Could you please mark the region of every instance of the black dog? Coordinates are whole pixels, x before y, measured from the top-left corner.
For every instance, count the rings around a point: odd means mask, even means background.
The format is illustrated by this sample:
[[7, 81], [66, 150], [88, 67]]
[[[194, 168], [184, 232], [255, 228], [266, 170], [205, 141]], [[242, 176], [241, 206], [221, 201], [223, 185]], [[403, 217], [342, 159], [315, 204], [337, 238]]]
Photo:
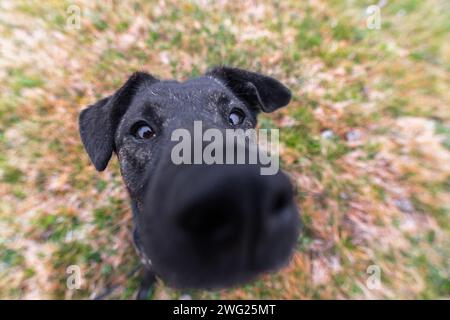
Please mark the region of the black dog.
[[292, 186], [287, 178], [281, 171], [274, 175], [260, 175], [257, 165], [224, 165], [216, 164], [176, 165], [171, 161], [172, 131], [183, 127], [191, 131], [194, 121], [201, 120], [204, 127], [224, 129], [247, 129], [256, 127], [256, 116], [260, 111], [271, 112], [288, 104], [291, 98], [291, 92], [275, 79], [259, 74], [235, 68], [218, 67], [211, 70], [204, 76], [183, 82], [158, 80], [147, 73], [137, 72], [114, 94], [95, 103], [81, 112], [79, 122], [81, 138], [87, 153], [98, 171], [104, 170], [114, 150], [118, 157], [122, 175], [131, 199], [135, 227], [134, 238], [136, 247], [147, 271], [138, 297], [145, 297], [153, 282], [156, 274], [171, 285], [179, 287], [211, 288], [228, 286], [250, 280], [262, 272], [274, 270], [287, 262], [295, 246], [299, 231], [300, 220], [293, 198]]

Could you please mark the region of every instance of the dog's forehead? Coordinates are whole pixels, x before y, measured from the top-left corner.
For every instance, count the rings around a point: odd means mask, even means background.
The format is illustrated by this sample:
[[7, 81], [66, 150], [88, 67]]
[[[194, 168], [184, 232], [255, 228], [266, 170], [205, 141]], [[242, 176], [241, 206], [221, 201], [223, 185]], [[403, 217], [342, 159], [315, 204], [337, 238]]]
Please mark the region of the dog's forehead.
[[127, 112], [128, 118], [143, 115], [158, 116], [162, 119], [171, 119], [181, 110], [192, 113], [188, 115], [184, 112], [183, 119], [187, 120], [192, 116], [200, 116], [204, 117], [211, 116], [216, 117], [226, 108], [225, 105], [231, 106], [240, 106], [242, 103], [227, 87], [218, 80], [207, 76], [203, 76], [182, 82], [174, 81], [161, 81], [150, 84], [144, 84], [140, 86]]
[[150, 86], [142, 88], [140, 91], [148, 97], [158, 97], [162, 99], [187, 100], [192, 100], [203, 98], [214, 97], [217, 95], [230, 95], [231, 93], [220, 81], [214, 78], [204, 76], [181, 82], [171, 80], [169, 81], [160, 81], [155, 83]]

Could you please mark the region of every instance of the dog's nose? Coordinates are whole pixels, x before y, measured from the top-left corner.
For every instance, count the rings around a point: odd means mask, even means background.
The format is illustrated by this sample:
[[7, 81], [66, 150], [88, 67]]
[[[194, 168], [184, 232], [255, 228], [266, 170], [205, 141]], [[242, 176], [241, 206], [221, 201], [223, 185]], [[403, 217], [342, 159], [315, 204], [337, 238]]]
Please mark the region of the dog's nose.
[[164, 160], [150, 182], [145, 192], [145, 200], [137, 218], [138, 230], [146, 255], [151, 258], [152, 266], [164, 280], [176, 286], [187, 287], [221, 287], [247, 281], [262, 272], [274, 270], [286, 263], [293, 252], [299, 234], [300, 218], [294, 202], [292, 186], [286, 175], [280, 171], [274, 175], [262, 175], [260, 165], [219, 164], [177, 165]]
[[256, 268], [262, 260], [267, 260], [264, 251], [267, 244], [271, 241], [278, 242], [277, 237], [291, 231], [296, 222], [297, 214], [293, 201], [292, 188], [288, 178], [280, 172], [276, 175], [268, 176], [261, 175], [259, 166], [243, 165], [203, 165], [184, 168], [185, 178], [189, 183], [181, 183], [184, 187], [180, 189], [176, 201], [172, 208], [172, 219], [179, 232], [185, 235], [198, 255], [207, 260], [221, 259], [228, 255], [240, 261], [244, 267]]

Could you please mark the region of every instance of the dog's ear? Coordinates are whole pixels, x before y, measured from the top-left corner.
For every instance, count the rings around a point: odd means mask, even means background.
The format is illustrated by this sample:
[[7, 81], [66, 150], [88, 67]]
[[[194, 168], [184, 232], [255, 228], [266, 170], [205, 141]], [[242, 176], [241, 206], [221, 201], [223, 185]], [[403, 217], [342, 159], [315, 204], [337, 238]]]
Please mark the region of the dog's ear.
[[111, 96], [100, 100], [94, 104], [81, 111], [79, 118], [79, 127], [81, 139], [86, 151], [95, 167], [99, 171], [103, 171], [106, 167], [112, 155], [114, 148], [114, 138], [117, 125], [131, 103], [134, 96], [140, 86], [144, 83], [153, 83], [159, 81], [152, 76], [143, 72], [136, 72], [128, 79], [124, 85]]
[[239, 98], [245, 102], [250, 106], [261, 110], [265, 112], [272, 112], [288, 104], [291, 99], [291, 93], [289, 89], [281, 83], [275, 79], [261, 74], [240, 69], [222, 66], [214, 68], [206, 73], [207, 76], [213, 77], [219, 80], [225, 85]]

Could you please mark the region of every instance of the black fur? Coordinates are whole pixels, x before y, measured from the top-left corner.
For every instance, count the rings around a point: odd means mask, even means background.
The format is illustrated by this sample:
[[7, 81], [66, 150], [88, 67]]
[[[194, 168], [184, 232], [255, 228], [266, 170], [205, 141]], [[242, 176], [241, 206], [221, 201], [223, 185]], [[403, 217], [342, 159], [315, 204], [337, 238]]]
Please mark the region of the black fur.
[[118, 122], [126, 111], [138, 87], [145, 83], [152, 83], [158, 81], [147, 73], [141, 72], [135, 72], [115, 94], [109, 97], [102, 99], [94, 104], [89, 106], [80, 113], [79, 124], [81, 138], [87, 152], [92, 162], [98, 171], [103, 171], [106, 167], [112, 155], [114, 147], [114, 135]]
[[291, 99], [291, 91], [274, 78], [236, 68], [224, 67], [217, 67], [208, 72], [206, 74], [219, 79], [228, 86], [235, 95], [247, 103], [250, 107], [258, 107], [265, 112], [272, 112], [279, 108], [287, 105]]
[[[210, 288], [228, 286], [250, 280], [262, 272], [277, 269], [288, 260], [296, 243], [299, 227], [299, 216], [293, 199], [292, 188], [286, 176], [281, 171], [273, 176], [260, 176], [256, 165], [175, 165], [170, 161], [171, 135], [174, 129], [185, 128], [191, 131], [194, 120], [202, 120], [205, 128], [232, 129], [228, 119], [230, 112], [237, 109], [245, 116], [239, 127], [243, 130], [256, 127], [256, 116], [260, 111], [271, 112], [288, 104], [291, 98], [290, 90], [273, 78], [256, 73], [230, 67], [218, 67], [207, 72], [205, 76], [183, 82], [158, 80], [147, 73], [140, 72], [134, 73], [116, 93], [89, 106], [81, 112], [79, 122], [81, 139], [92, 162], [98, 171], [104, 170], [114, 151], [118, 156], [122, 175], [132, 202], [135, 231], [135, 245], [147, 271], [138, 297], [144, 297], [155, 280], [154, 272], [172, 286]], [[152, 128], [156, 134], [150, 140], [140, 140], [133, 136], [133, 128], [144, 124]]]

